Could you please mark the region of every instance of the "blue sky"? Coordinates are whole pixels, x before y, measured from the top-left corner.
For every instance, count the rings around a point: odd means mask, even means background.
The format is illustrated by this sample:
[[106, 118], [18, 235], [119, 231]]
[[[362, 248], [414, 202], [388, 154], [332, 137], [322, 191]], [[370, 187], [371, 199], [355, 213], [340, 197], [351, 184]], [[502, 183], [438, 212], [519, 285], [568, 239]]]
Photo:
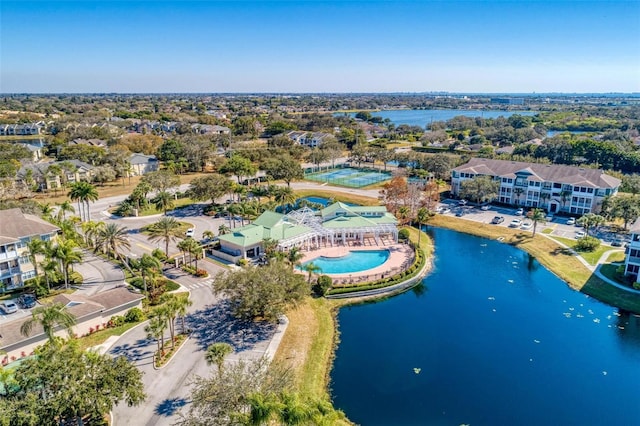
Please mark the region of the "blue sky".
[[23, 92], [411, 92], [436, 91], [467, 92], [640, 92], [640, 1], [338, 1], [0, 1], [0, 93]]

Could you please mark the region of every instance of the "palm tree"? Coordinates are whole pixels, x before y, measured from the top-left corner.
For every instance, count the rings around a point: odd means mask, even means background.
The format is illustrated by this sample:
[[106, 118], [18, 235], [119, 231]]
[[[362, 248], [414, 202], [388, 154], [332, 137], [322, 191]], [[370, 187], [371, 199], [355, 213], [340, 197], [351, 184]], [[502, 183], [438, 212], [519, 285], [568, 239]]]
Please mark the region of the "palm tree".
[[534, 208], [528, 212], [527, 217], [533, 221], [533, 232], [532, 237], [535, 237], [537, 225], [539, 221], [540, 222], [544, 223], [545, 221], [545, 214], [543, 210], [539, 208]]
[[[189, 253], [189, 241], [187, 241], [191, 238], [189, 237], [185, 239], [184, 239], [177, 244], [177, 248], [181, 251], [183, 260], [186, 265], [186, 254]], [[191, 259], [189, 259], [189, 264], [191, 264]]]
[[285, 210], [287, 206], [292, 205], [296, 202], [297, 198], [293, 190], [289, 187], [278, 187], [275, 193], [275, 201], [277, 201], [279, 206], [280, 204]]
[[215, 236], [215, 235], [213, 231], [208, 229], [203, 232], [203, 238], [207, 240], [212, 240]]
[[223, 235], [229, 233], [231, 230], [227, 225], [223, 224], [221, 224], [218, 229], [218, 235]]
[[302, 253], [298, 247], [293, 247], [288, 251], [287, 256], [287, 260], [290, 264], [292, 270], [293, 269], [295, 265], [299, 264], [299, 262], [303, 257], [304, 259], [304, 254]]
[[420, 247], [420, 242], [421, 238], [422, 230], [421, 228], [422, 224], [426, 223], [431, 216], [431, 214], [428, 209], [427, 209], [423, 207], [417, 210], [416, 219], [418, 223], [418, 247]]
[[548, 200], [551, 198], [551, 194], [547, 192], [543, 192], [541, 193], [540, 194], [540, 198], [542, 202], [542, 207], [544, 207], [548, 204]]
[[47, 257], [44, 262], [41, 263], [42, 270], [44, 275], [47, 286], [47, 290], [50, 292], [51, 288], [50, 284], [52, 279], [55, 280], [57, 279], [58, 267], [59, 266], [57, 261]]
[[130, 243], [127, 236], [128, 228], [123, 226], [119, 226], [115, 223], [108, 223], [98, 231], [97, 242], [98, 246], [102, 247], [103, 251], [109, 255], [112, 255], [114, 259], [116, 258], [122, 261], [128, 268], [128, 265], [123, 260], [120, 250], [121, 248], [130, 249]]
[[62, 221], [66, 219], [66, 213], [75, 213], [75, 209], [72, 204], [69, 200], [65, 200], [64, 202], [57, 204], [58, 206], [58, 221]]
[[76, 319], [67, 309], [62, 303], [55, 303], [39, 307], [33, 309], [31, 318], [23, 323], [20, 329], [21, 334], [26, 337], [30, 335], [35, 325], [40, 324], [49, 341], [54, 344], [56, 341], [54, 333], [57, 326], [61, 327], [71, 336], [73, 333], [72, 327], [76, 324]]
[[256, 392], [248, 395], [247, 398], [247, 403], [249, 406], [249, 416], [248, 423], [249, 425], [258, 426], [268, 424], [276, 413], [280, 413], [282, 405], [278, 400], [277, 396], [270, 392], [265, 394], [265, 393]]
[[177, 315], [177, 310], [175, 306], [172, 302], [175, 297], [171, 293], [166, 293], [160, 298], [164, 303], [159, 307], [155, 310], [156, 314], [165, 321], [169, 329], [170, 334], [171, 346], [172, 350], [175, 346], [175, 327], [174, 329], [175, 322], [174, 322]]
[[396, 214], [399, 221], [401, 225], [405, 225], [410, 219], [411, 209], [407, 206], [400, 206], [398, 209], [397, 214]]
[[78, 202], [79, 209], [83, 205], [85, 206], [84, 217], [82, 217], [82, 209], [80, 209], [81, 220], [88, 221], [90, 218], [90, 202], [98, 201], [99, 195], [94, 185], [84, 181], [78, 181], [80, 182], [75, 182], [71, 185], [71, 189], [68, 195], [71, 200]]
[[165, 255], [169, 258], [168, 248], [169, 250], [169, 242], [171, 241], [175, 242], [180, 234], [180, 224], [174, 217], [162, 217], [159, 221], [151, 225], [148, 229], [148, 239], [152, 242], [156, 242], [163, 241], [165, 244]]
[[190, 258], [194, 260], [196, 273], [198, 269], [198, 259], [202, 256], [203, 248], [201, 244], [193, 238], [189, 237], [184, 241], [187, 241], [187, 251], [189, 252]]
[[45, 253], [45, 246], [44, 241], [39, 238], [32, 238], [27, 244], [29, 260], [33, 264], [35, 274], [37, 277], [38, 273], [37, 262], [36, 255]]
[[148, 294], [147, 285], [147, 277], [156, 275], [160, 269], [162, 265], [160, 261], [156, 258], [146, 253], [145, 252], [139, 260], [135, 259], [130, 259], [130, 264], [131, 268], [140, 272], [143, 282], [144, 295]]
[[317, 265], [312, 262], [310, 262], [303, 266], [303, 268], [308, 274], [308, 282], [310, 285], [312, 277], [313, 274], [318, 272], [322, 272], [322, 269]]
[[297, 393], [290, 393], [285, 391], [280, 395], [280, 399], [283, 405], [281, 412], [279, 414], [282, 420], [285, 425], [294, 425], [307, 424], [313, 415], [313, 411], [310, 405], [301, 400], [300, 399]]
[[516, 197], [517, 203], [515, 204], [519, 205], [520, 203], [520, 198], [523, 193], [524, 193], [524, 189], [519, 187], [517, 187], [513, 189], [513, 192]]
[[219, 343], [214, 343], [208, 346], [205, 356], [205, 359], [208, 365], [212, 365], [214, 364], [217, 366], [219, 375], [222, 373], [224, 362], [225, 357], [229, 354], [233, 352], [233, 347], [227, 343], [221, 342], [217, 342]]
[[58, 245], [54, 248], [52, 257], [58, 261], [61, 267], [65, 282], [65, 288], [69, 289], [69, 267], [73, 264], [82, 262], [82, 253], [76, 250], [77, 245], [73, 240], [65, 239], [58, 240]]
[[180, 295], [175, 297], [175, 301], [174, 302], [176, 307], [176, 311], [177, 315], [181, 318], [182, 332], [184, 335], [186, 332], [185, 319], [187, 312], [187, 308], [193, 305], [193, 303], [187, 295]]
[[89, 247], [94, 248], [97, 246], [96, 241], [101, 229], [105, 227], [105, 223], [103, 222], [90, 221], [81, 223], [81, 228], [84, 234], [85, 242]]
[[53, 207], [49, 204], [51, 203], [45, 203], [39, 205], [42, 215], [45, 219], [50, 218], [52, 213], [53, 213]]
[[174, 196], [170, 193], [166, 191], [160, 191], [152, 200], [157, 210], [162, 210], [165, 217], [168, 210], [174, 207], [175, 203], [174, 202]]
[[158, 351], [162, 353], [164, 350], [164, 332], [167, 326], [165, 319], [159, 316], [154, 316], [149, 319], [148, 325], [144, 329], [148, 336], [155, 339], [158, 347]]

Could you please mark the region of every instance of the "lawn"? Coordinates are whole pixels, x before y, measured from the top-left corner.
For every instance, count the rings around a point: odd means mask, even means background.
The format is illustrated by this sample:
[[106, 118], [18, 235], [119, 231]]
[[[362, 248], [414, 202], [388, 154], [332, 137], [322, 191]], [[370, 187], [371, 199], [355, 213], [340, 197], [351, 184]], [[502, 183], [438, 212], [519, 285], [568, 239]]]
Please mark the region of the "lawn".
[[[614, 248], [607, 246], [601, 245], [592, 252], [578, 251], [576, 250], [580, 256], [584, 259], [591, 265], [596, 265], [598, 261], [606, 251], [615, 250]], [[555, 240], [565, 245], [574, 249], [577, 244], [576, 240], [560, 237], [550, 236]], [[621, 250], [618, 251], [622, 254], [622, 258], [624, 259], [624, 252]]]
[[[197, 202], [189, 198], [180, 198], [174, 201], [174, 207], [168, 210], [173, 210], [183, 208], [191, 205]], [[162, 214], [165, 212], [160, 209], [160, 210], [156, 208], [154, 204], [150, 204], [148, 208], [140, 211], [138, 216], [148, 216]], [[116, 211], [116, 208], [112, 209]]]
[[91, 347], [99, 345], [105, 342], [109, 337], [114, 336], [120, 336], [125, 332], [139, 324], [139, 321], [134, 323], [126, 323], [120, 326], [111, 328], [104, 329], [93, 333], [87, 336], [79, 338], [78, 341], [79, 345], [82, 350], [85, 350]]

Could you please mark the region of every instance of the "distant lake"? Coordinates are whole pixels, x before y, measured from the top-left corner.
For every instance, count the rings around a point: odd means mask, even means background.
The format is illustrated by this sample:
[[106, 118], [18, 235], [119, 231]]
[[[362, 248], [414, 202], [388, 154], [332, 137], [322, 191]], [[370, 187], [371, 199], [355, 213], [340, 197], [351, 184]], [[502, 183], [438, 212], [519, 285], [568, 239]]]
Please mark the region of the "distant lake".
[[383, 301], [342, 308], [338, 314], [340, 339], [331, 376], [332, 397], [336, 408], [342, 409], [353, 422], [364, 425], [590, 425], [638, 425], [640, 412], [637, 396], [640, 385], [640, 318], [597, 301], [570, 288], [526, 253], [509, 245], [447, 230], [433, 229], [431, 233], [435, 243], [435, 268], [424, 280], [424, 287]]
[[[423, 128], [428, 124], [434, 121], [446, 121], [456, 116], [478, 117], [489, 118], [496, 118], [500, 116], [509, 117], [514, 114], [527, 115], [531, 116], [536, 114], [536, 112], [528, 111], [483, 110], [448, 110], [432, 109], [430, 110], [389, 110], [373, 112], [371, 114], [378, 117], [387, 118], [397, 126], [403, 124], [419, 126]], [[355, 116], [355, 113], [349, 113], [350, 116]], [[340, 115], [343, 113], [337, 113], [334, 115]]]

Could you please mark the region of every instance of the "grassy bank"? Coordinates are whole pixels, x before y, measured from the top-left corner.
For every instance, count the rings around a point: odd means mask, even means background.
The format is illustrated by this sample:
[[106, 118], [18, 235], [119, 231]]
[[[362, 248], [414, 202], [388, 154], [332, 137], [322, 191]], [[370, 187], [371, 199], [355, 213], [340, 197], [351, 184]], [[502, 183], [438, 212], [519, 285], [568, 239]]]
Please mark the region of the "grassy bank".
[[517, 247], [531, 254], [542, 264], [567, 283], [570, 287], [611, 305], [640, 314], [640, 297], [634, 294], [618, 288], [607, 283], [596, 276], [588, 269], [568, 250], [552, 240], [541, 235], [536, 235], [534, 239], [531, 233], [523, 231], [439, 215], [430, 220], [429, 225], [436, 226], [491, 239], [504, 238], [503, 242]]

